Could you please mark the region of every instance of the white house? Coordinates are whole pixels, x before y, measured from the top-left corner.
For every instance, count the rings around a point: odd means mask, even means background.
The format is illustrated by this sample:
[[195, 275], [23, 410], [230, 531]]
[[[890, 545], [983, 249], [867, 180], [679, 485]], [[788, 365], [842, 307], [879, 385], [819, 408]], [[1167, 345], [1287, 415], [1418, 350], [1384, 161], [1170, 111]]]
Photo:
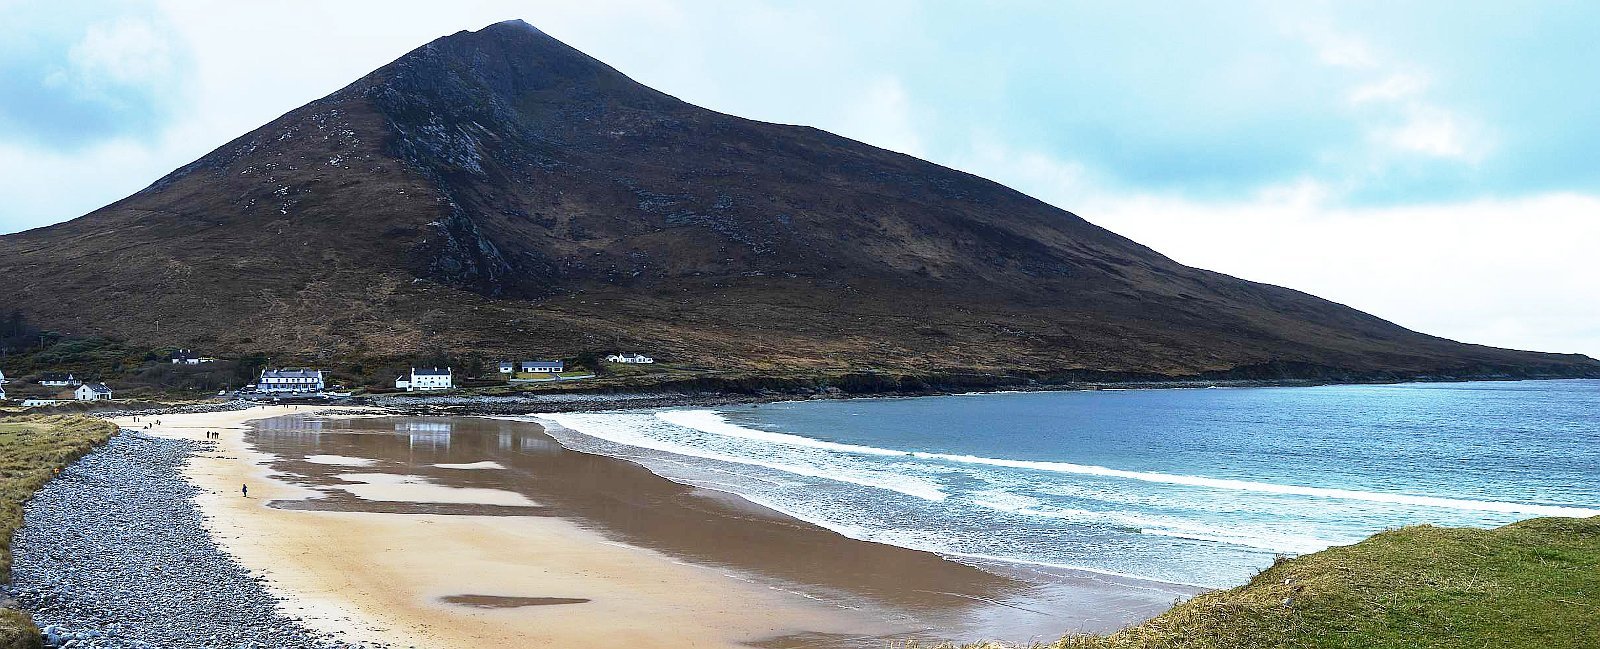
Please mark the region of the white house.
[[257, 391], [265, 393], [287, 393], [320, 392], [325, 389], [324, 374], [322, 370], [306, 368], [284, 368], [275, 370], [263, 370], [256, 385]]
[[74, 398], [79, 401], [89, 401], [110, 400], [112, 397], [112, 390], [102, 382], [95, 384], [81, 384], [74, 392]]
[[174, 364], [199, 365], [198, 364], [214, 362], [216, 358], [196, 356], [190, 349], [181, 349], [171, 355], [170, 362]]
[[561, 361], [522, 361], [519, 363], [521, 372], [526, 373], [560, 373], [564, 371], [564, 363]]
[[53, 399], [30, 398], [23, 401], [21, 405], [24, 407], [46, 406], [55, 404], [59, 402], [59, 400]]
[[513, 361], [502, 361], [498, 363], [498, 370], [500, 373], [509, 374], [513, 373], [515, 365]]
[[656, 361], [652, 357], [640, 354], [633, 353], [611, 354], [604, 359], [608, 362], [627, 364], [652, 364]]
[[0, 371], [0, 385], [4, 385], [8, 382], [3, 371]]
[[76, 386], [82, 383], [69, 373], [49, 372], [41, 373], [38, 383], [42, 385], [56, 387]]
[[451, 368], [418, 368], [412, 367], [408, 376], [397, 377], [394, 387], [414, 391], [444, 390], [453, 388], [453, 374]]

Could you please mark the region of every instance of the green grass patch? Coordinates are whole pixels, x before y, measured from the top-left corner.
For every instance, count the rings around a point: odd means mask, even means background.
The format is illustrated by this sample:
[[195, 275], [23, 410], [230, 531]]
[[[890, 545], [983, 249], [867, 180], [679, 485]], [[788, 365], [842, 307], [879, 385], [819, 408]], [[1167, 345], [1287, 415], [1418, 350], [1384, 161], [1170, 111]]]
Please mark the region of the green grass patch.
[[[11, 560], [10, 543], [13, 534], [23, 524], [22, 513], [24, 503], [58, 471], [108, 439], [117, 429], [113, 423], [88, 417], [64, 415], [0, 418], [0, 540], [0, 577], [9, 580]], [[0, 608], [0, 647], [22, 647], [39, 646], [39, 633], [26, 613]]]
[[1108, 636], [1070, 636], [1047, 646], [1051, 649], [1261, 649], [1265, 648], [1402, 649], [1530, 648], [1549, 649], [1592, 649], [1600, 646], [1600, 518], [1536, 518], [1490, 530], [1416, 526], [1380, 533], [1361, 542], [1278, 562], [1241, 587], [1199, 595], [1146, 622]]

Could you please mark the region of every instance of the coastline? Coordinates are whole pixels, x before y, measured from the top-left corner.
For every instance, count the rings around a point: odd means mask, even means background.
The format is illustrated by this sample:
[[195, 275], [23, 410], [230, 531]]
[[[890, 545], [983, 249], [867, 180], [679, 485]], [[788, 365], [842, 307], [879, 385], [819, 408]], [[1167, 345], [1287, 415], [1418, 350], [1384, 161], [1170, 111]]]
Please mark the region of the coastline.
[[[267, 454], [249, 445], [246, 435], [277, 417], [323, 415], [350, 419], [388, 416], [378, 409], [287, 405], [217, 412], [117, 418], [117, 424], [136, 429], [157, 418], [163, 424], [142, 433], [199, 440], [210, 430], [222, 433], [216, 453], [196, 455], [183, 473], [204, 492], [198, 499], [214, 538], [247, 567], [270, 578], [269, 585], [311, 629], [425, 647], [475, 647], [512, 637], [528, 642], [593, 646], [861, 646], [897, 638], [978, 640], [929, 633], [941, 620], [986, 616], [1016, 627], [1018, 606], [1002, 603], [1011, 579], [929, 554], [849, 539], [729, 495], [710, 495], [666, 480], [631, 462], [567, 451], [561, 462], [539, 465], [542, 474], [587, 455], [581, 473], [610, 475], [592, 503], [548, 491], [534, 499], [493, 499], [480, 471], [456, 470], [466, 481], [452, 486], [351, 480], [353, 459], [337, 455], [291, 458]], [[1099, 623], [1095, 629], [1114, 628], [1160, 612], [1172, 603], [1170, 592], [1155, 596], [1084, 579], [1071, 595], [1101, 606], [1132, 605], [1140, 614]], [[1083, 625], [1043, 618], [1041, 630], [1022, 640], [1050, 640], [1067, 630], [1087, 630]], [[616, 502], [654, 498], [651, 508], [617, 509]], [[543, 605], [497, 608], [505, 598], [539, 600]], [[846, 557], [833, 562], [778, 561], [771, 557]], [[697, 524], [739, 541], [733, 544], [695, 532]], [[446, 501], [455, 498], [463, 502], [415, 508], [416, 501]], [[638, 515], [653, 510], [659, 519], [645, 526]], [[882, 567], [874, 576], [855, 577], [866, 566]], [[251, 485], [250, 499], [239, 496], [241, 482]], [[344, 493], [330, 500], [328, 483]], [[291, 424], [281, 434], [294, 438]]]
[[710, 407], [826, 400], [885, 399], [1017, 393], [1103, 391], [1275, 388], [1541, 381], [1600, 381], [1600, 377], [1574, 376], [1523, 377], [1511, 376], [1467, 376], [1463, 377], [1406, 378], [1363, 380], [1266, 379], [1260, 380], [1185, 380], [1069, 383], [1054, 384], [1012, 383], [969, 389], [944, 388], [847, 391], [835, 387], [735, 390], [692, 388], [679, 390], [656, 385], [621, 388], [612, 385], [602, 389], [583, 387], [568, 390], [546, 390], [500, 395], [450, 393], [442, 394], [397, 393], [363, 395], [349, 400], [353, 406], [377, 408], [393, 414], [436, 415], [522, 416], [532, 412], [579, 412], [595, 410], [636, 410], [683, 407]]

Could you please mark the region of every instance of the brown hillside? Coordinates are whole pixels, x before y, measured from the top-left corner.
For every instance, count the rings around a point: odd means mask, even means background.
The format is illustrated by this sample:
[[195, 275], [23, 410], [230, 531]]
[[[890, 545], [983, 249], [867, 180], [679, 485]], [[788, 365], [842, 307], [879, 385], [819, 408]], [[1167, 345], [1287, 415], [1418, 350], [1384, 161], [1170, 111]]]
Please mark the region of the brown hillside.
[[622, 347], [715, 367], [772, 370], [811, 368], [1070, 370], [1180, 374], [1231, 371], [1238, 375], [1600, 375], [1594, 359], [1471, 346], [1429, 336], [1303, 293], [1190, 268], [1068, 213], [987, 180], [806, 127], [761, 123], [698, 108], [641, 85], [518, 20], [441, 38], [220, 148], [125, 199], [67, 223], [0, 237], [0, 270], [29, 318], [59, 330], [226, 353], [257, 349], [315, 357], [393, 358], [430, 350], [562, 355]]

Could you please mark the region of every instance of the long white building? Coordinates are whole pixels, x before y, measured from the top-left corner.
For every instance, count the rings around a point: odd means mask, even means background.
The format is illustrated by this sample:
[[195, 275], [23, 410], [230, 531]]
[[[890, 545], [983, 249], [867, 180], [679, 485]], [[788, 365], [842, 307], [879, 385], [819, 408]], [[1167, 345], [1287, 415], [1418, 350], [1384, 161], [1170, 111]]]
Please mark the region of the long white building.
[[306, 368], [263, 369], [257, 384], [257, 391], [267, 393], [297, 393], [320, 392], [325, 389], [324, 374], [322, 370]]

